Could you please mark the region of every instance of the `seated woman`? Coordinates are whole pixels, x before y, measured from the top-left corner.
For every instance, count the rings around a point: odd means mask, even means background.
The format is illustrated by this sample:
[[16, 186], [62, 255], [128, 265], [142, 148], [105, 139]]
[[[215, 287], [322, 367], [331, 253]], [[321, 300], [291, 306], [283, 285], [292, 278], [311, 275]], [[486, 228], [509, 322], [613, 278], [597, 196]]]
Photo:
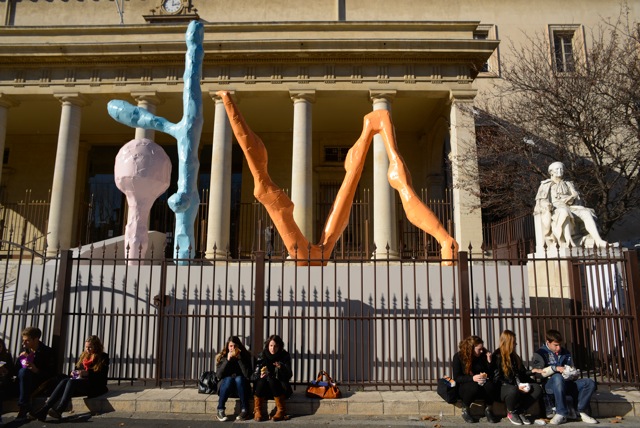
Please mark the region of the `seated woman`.
[[81, 396], [96, 397], [107, 392], [107, 376], [109, 368], [109, 355], [104, 352], [101, 340], [97, 336], [93, 335], [86, 338], [84, 351], [80, 356], [74, 370], [70, 373], [69, 377], [60, 381], [42, 408], [35, 412], [29, 412], [28, 418], [32, 420], [38, 419], [42, 421], [46, 420], [47, 414], [57, 419], [62, 418], [62, 414], [67, 408], [73, 396]]
[[13, 391], [13, 383], [12, 379], [13, 367], [14, 367], [12, 358], [6, 346], [4, 341], [0, 339], [0, 427], [2, 423], [3, 400], [7, 398]]
[[225, 413], [225, 407], [227, 399], [235, 392], [240, 399], [241, 405], [241, 411], [235, 420], [246, 420], [248, 415], [248, 399], [250, 392], [250, 386], [249, 379], [252, 369], [251, 355], [246, 349], [237, 336], [232, 336], [227, 339], [226, 345], [216, 357], [216, 377], [220, 380], [218, 384], [218, 393], [219, 397], [217, 409], [217, 418], [221, 421], [226, 421], [230, 419]]
[[458, 393], [463, 403], [462, 416], [466, 423], [475, 423], [476, 421], [470, 414], [470, 405], [476, 400], [483, 400], [485, 404], [485, 415], [489, 423], [496, 423], [500, 420], [492, 413], [492, 406], [494, 399], [495, 389], [490, 368], [491, 354], [485, 349], [483, 340], [477, 336], [470, 336], [459, 343], [459, 350], [454, 356], [452, 362], [453, 377], [458, 387]]
[[515, 333], [509, 330], [504, 330], [500, 336], [499, 347], [492, 355], [492, 368], [496, 384], [500, 389], [500, 400], [505, 402], [507, 410], [507, 417], [512, 424], [519, 425], [528, 425], [532, 423], [524, 414], [530, 406], [538, 400], [542, 393], [541, 387], [530, 378], [520, 356], [515, 353], [516, 338]]
[[252, 380], [254, 383], [254, 418], [257, 422], [263, 420], [262, 411], [262, 407], [267, 399], [274, 398], [276, 405], [276, 412], [272, 419], [276, 421], [287, 419], [285, 407], [285, 401], [293, 392], [289, 381], [293, 374], [291, 368], [291, 358], [288, 352], [284, 350], [284, 341], [277, 335], [271, 335], [265, 343], [265, 346], [257, 358], [255, 370], [252, 376]]

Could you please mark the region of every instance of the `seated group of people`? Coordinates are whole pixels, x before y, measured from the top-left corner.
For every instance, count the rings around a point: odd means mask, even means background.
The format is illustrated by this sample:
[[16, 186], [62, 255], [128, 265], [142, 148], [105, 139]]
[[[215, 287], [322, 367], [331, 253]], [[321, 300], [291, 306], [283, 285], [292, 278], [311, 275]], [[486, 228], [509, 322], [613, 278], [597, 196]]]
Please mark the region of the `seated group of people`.
[[[93, 397], [104, 394], [107, 390], [107, 377], [109, 366], [109, 357], [104, 351], [100, 338], [96, 336], [89, 336], [85, 341], [84, 350], [81, 354], [73, 371], [67, 376], [58, 376], [56, 369], [56, 355], [52, 348], [43, 343], [40, 339], [42, 335], [41, 330], [35, 327], [27, 327], [22, 332], [22, 344], [23, 350], [14, 363], [4, 341], [0, 341], [0, 424], [2, 424], [2, 400], [11, 393], [13, 388], [17, 386], [19, 410], [17, 419], [46, 420], [47, 415], [60, 419], [70, 403], [72, 396], [86, 396]], [[57, 381], [54, 388], [42, 407], [36, 410], [31, 410], [31, 395], [40, 387], [52, 381]], [[16, 383], [12, 382], [15, 376]]]
[[[595, 380], [588, 378], [577, 378], [571, 355], [566, 349], [561, 346], [563, 338], [559, 331], [552, 329], [546, 332], [546, 342], [534, 354], [532, 360], [533, 368], [529, 371], [525, 366], [520, 356], [515, 352], [516, 336], [512, 331], [506, 330], [501, 333], [498, 349], [491, 353], [485, 348], [483, 340], [477, 336], [470, 336], [459, 343], [459, 351], [454, 355], [452, 363], [453, 377], [458, 389], [458, 394], [462, 402], [462, 417], [466, 423], [477, 423], [470, 413], [470, 405], [477, 400], [483, 400], [485, 404], [485, 416], [490, 423], [500, 422], [491, 409], [495, 400], [505, 402], [508, 420], [515, 425], [529, 425], [532, 421], [525, 415], [529, 407], [541, 398], [543, 391], [555, 399], [555, 414], [549, 422], [555, 425], [565, 423], [572, 410], [568, 408], [567, 396], [571, 397], [580, 419], [584, 422], [592, 424], [599, 422], [590, 415], [590, 399], [596, 388]], [[536, 382], [530, 374], [541, 382]]]
[[[19, 411], [17, 418], [44, 421], [48, 415], [59, 420], [74, 396], [96, 397], [107, 392], [107, 378], [109, 367], [109, 358], [98, 336], [89, 336], [73, 371], [67, 376], [58, 376], [56, 372], [56, 355], [52, 348], [40, 341], [42, 331], [35, 327], [27, 327], [22, 332], [22, 345], [24, 350], [14, 363], [4, 341], [0, 340], [0, 425], [2, 425], [2, 402], [17, 386]], [[287, 419], [284, 402], [293, 392], [289, 381], [292, 375], [290, 354], [284, 349], [284, 341], [276, 334], [268, 338], [263, 349], [254, 361], [253, 357], [236, 336], [231, 336], [227, 341], [224, 348], [216, 357], [216, 376], [219, 380], [217, 392], [219, 396], [217, 418], [223, 422], [230, 419], [225, 412], [225, 403], [235, 393], [241, 400], [241, 410], [236, 420], [249, 419], [251, 409], [257, 422], [266, 418], [266, 400], [275, 399], [277, 412], [271, 418], [275, 421]], [[31, 407], [31, 397], [38, 387], [54, 380], [58, 382], [42, 407], [34, 411]], [[253, 408], [249, 407], [251, 388], [253, 382]]]
[[253, 385], [253, 412], [254, 420], [259, 421], [266, 419], [266, 400], [275, 399], [276, 411], [271, 420], [278, 421], [286, 419], [285, 401], [293, 392], [290, 382], [292, 375], [290, 354], [284, 349], [284, 341], [277, 335], [272, 335], [266, 341], [263, 349], [258, 355], [254, 365], [252, 356], [237, 336], [230, 336], [225, 346], [216, 357], [216, 376], [219, 380], [218, 385], [218, 395], [217, 418], [221, 421], [226, 421], [231, 419], [225, 412], [226, 402], [231, 395], [235, 394], [239, 397], [241, 406], [240, 413], [234, 418], [238, 420], [247, 420], [250, 416], [251, 381]]

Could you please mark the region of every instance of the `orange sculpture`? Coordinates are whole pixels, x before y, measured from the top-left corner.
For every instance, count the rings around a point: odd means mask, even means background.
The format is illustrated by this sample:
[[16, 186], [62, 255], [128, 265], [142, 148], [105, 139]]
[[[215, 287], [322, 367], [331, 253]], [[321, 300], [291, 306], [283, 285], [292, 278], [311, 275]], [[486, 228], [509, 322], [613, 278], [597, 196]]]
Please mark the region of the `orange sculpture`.
[[376, 110], [364, 116], [362, 134], [349, 151], [345, 161], [346, 174], [325, 224], [319, 244], [311, 244], [301, 232], [293, 217], [293, 203], [283, 190], [272, 181], [267, 170], [268, 156], [264, 143], [248, 126], [229, 93], [225, 91], [220, 91], [216, 93], [222, 99], [235, 136], [244, 153], [254, 180], [254, 196], [267, 210], [289, 253], [298, 260], [298, 265], [323, 265], [327, 263], [338, 239], [348, 224], [349, 216], [356, 189], [362, 173], [367, 153], [374, 135], [381, 134], [390, 163], [387, 175], [390, 185], [399, 192], [403, 207], [409, 221], [420, 229], [433, 236], [440, 243], [443, 265], [451, 265], [457, 257], [458, 245], [454, 238], [449, 235], [433, 212], [421, 201], [412, 187], [410, 174], [397, 148], [394, 129], [389, 112], [385, 110]]

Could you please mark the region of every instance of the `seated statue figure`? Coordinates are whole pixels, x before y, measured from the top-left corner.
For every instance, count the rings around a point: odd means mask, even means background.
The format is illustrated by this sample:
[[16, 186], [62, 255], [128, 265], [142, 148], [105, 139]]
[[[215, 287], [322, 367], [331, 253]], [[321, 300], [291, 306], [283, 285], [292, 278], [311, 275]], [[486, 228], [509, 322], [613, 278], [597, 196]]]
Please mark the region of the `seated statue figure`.
[[[595, 220], [595, 215], [593, 210], [582, 205], [580, 196], [572, 182], [563, 180], [564, 166], [561, 162], [554, 162], [547, 168], [551, 178], [542, 181], [537, 193], [534, 213], [540, 217], [542, 237], [537, 235], [537, 239], [543, 239], [547, 246], [576, 247], [576, 240], [579, 239], [578, 245], [588, 247], [607, 247], [607, 242], [601, 238]], [[539, 240], [537, 246], [542, 247]], [[577, 223], [578, 219], [582, 224]], [[581, 233], [582, 229], [586, 233]]]

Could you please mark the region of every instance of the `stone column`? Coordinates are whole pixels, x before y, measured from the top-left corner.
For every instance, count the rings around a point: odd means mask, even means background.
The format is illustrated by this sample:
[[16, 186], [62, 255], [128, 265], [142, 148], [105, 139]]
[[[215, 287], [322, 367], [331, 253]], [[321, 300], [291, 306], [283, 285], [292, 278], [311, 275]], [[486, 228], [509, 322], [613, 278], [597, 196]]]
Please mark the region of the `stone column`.
[[13, 100], [0, 92], [0, 184], [2, 177], [2, 158], [3, 160], [5, 146], [7, 129], [7, 121], [8, 109], [19, 104]]
[[315, 100], [315, 91], [311, 90], [304, 91], [290, 91], [290, 96], [294, 103], [294, 117], [292, 151], [291, 199], [294, 204], [294, 218], [302, 233], [307, 239], [312, 240], [313, 236], [312, 159], [312, 104]]
[[229, 242], [230, 229], [231, 188], [232, 132], [229, 120], [222, 99], [213, 92], [209, 92], [215, 104], [212, 151], [208, 207], [207, 236], [205, 259], [226, 259]]
[[87, 104], [83, 96], [77, 93], [54, 94], [62, 104], [62, 107], [53, 181], [52, 185], [47, 236], [47, 256], [55, 256], [58, 249], [69, 249], [73, 230], [73, 219], [79, 145], [81, 114], [81, 107]]
[[[389, 161], [382, 137], [376, 133], [373, 140], [373, 239], [376, 248], [373, 258], [380, 259], [390, 258], [395, 259], [399, 258], [397, 246], [397, 227], [396, 214], [395, 191], [389, 183], [387, 176]], [[373, 110], [391, 110], [391, 103], [396, 95], [396, 91], [370, 91], [370, 97], [373, 104]]]
[[[161, 101], [155, 91], [149, 91], [147, 92], [134, 92], [131, 94], [137, 102], [137, 106], [145, 109], [151, 113], [155, 115], [157, 106]], [[135, 128], [135, 139], [140, 139], [145, 138], [153, 141], [155, 136], [155, 131], [141, 128]]]
[[[479, 191], [479, 182], [469, 183], [470, 180], [476, 180], [471, 174], [477, 170], [477, 151], [476, 144], [475, 123], [472, 111], [474, 98], [476, 94], [476, 90], [459, 90], [450, 92], [451, 107], [450, 112], [450, 139], [452, 167], [452, 178], [454, 186], [452, 196], [454, 223], [455, 232], [454, 236], [460, 246], [460, 250], [467, 251], [471, 243], [473, 253], [481, 253], [482, 239], [482, 218], [480, 206]], [[465, 181], [465, 187], [457, 186], [461, 181]]]

